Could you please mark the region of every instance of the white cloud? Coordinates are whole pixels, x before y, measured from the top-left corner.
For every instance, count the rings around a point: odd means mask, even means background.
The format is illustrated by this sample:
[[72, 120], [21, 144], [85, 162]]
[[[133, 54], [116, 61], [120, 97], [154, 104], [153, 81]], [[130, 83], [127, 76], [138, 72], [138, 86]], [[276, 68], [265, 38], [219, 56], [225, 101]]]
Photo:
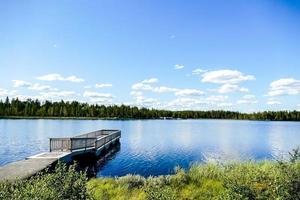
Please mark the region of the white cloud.
[[13, 87], [30, 87], [32, 84], [28, 82], [21, 80], [12, 80], [14, 84]]
[[158, 81], [158, 79], [156, 78], [149, 78], [151, 79], [146, 79], [141, 82], [141, 83], [146, 84], [150, 84], [159, 82]]
[[150, 85], [142, 83], [137, 83], [133, 85], [132, 84], [132, 89], [135, 90], [144, 90], [149, 91], [153, 90], [153, 87]]
[[208, 103], [204, 101], [199, 99], [191, 98], [178, 98], [176, 99], [171, 101], [166, 104], [165, 107], [168, 108], [177, 110], [184, 109], [191, 109]]
[[297, 80], [293, 78], [284, 78], [274, 81], [270, 84], [270, 88], [268, 93], [267, 96], [274, 97], [274, 96], [291, 95], [296, 95], [300, 94], [300, 80]]
[[104, 105], [109, 104], [113, 104], [112, 99], [104, 98], [90, 98], [90, 102]]
[[89, 98], [89, 101], [94, 103], [101, 104], [111, 104], [114, 102], [112, 102], [115, 97], [112, 94], [108, 93], [101, 93], [89, 91], [85, 91], [83, 94], [83, 97], [85, 97]]
[[198, 68], [192, 71], [193, 76], [194, 75], [199, 75], [203, 73], [207, 72], [207, 70], [203, 70], [203, 69]]
[[102, 93], [87, 91], [85, 91], [83, 95], [84, 97], [97, 98], [114, 98], [114, 96], [112, 94], [108, 93]]
[[174, 67], [174, 69], [179, 70], [179, 69], [183, 69], [184, 67], [184, 65], [180, 64], [176, 64]]
[[161, 87], [156, 87], [151, 90], [154, 92], [158, 93], [162, 93], [177, 92], [178, 90], [179, 89], [164, 86], [159, 86]]
[[62, 75], [53, 73], [54, 74], [49, 74], [38, 77], [37, 78], [38, 80], [49, 81], [67, 81], [80, 83], [78, 82], [84, 82], [84, 79], [76, 77], [76, 76], [63, 77]]
[[148, 98], [144, 97], [142, 92], [138, 91], [132, 91], [130, 94], [133, 96], [135, 101], [133, 102], [129, 102], [124, 104], [129, 105], [141, 107], [153, 107], [151, 108], [159, 106], [160, 104], [159, 100], [154, 98]]
[[16, 90], [8, 91], [10, 90], [0, 88], [0, 97], [9, 97], [16, 94], [17, 91]]
[[250, 95], [245, 95], [241, 98], [243, 99], [238, 100], [237, 103], [238, 104], [255, 104], [259, 102], [257, 101], [255, 95], [252, 95], [248, 94]]
[[135, 90], [150, 91], [158, 93], [162, 93], [175, 92], [179, 90], [175, 88], [166, 87], [166, 86], [155, 87], [150, 84], [157, 83], [158, 81], [158, 79], [156, 78], [151, 78], [149, 79], [143, 80], [143, 81], [132, 85], [132, 89]]
[[244, 94], [243, 99], [255, 99], [256, 98], [255, 95], [247, 94], [249, 95], [245, 95]]
[[14, 84], [13, 87], [19, 87], [26, 88], [30, 90], [45, 91], [45, 90], [54, 91], [58, 91], [58, 89], [54, 88], [52, 88], [52, 87], [48, 85], [44, 85], [37, 83], [32, 83], [21, 80], [12, 80]]
[[218, 87], [217, 92], [222, 94], [236, 92], [248, 92], [250, 91], [246, 88], [244, 88], [234, 84], [226, 84], [222, 85], [219, 89]]
[[245, 75], [241, 72], [236, 70], [218, 70], [214, 71], [209, 71], [202, 74], [201, 73], [202, 78], [202, 82], [212, 83], [223, 84], [236, 84], [244, 81], [255, 80], [255, 77], [251, 75]]
[[185, 110], [183, 109], [194, 110], [208, 108], [209, 106], [220, 107], [228, 107], [233, 106], [233, 104], [229, 102], [225, 102], [228, 100], [228, 96], [218, 95], [216, 96], [200, 97], [194, 98], [196, 97], [181, 97], [168, 102], [164, 105], [162, 107], [167, 109], [178, 110]]
[[278, 100], [269, 99], [267, 102], [268, 105], [278, 105], [283, 104]]
[[153, 98], [146, 98], [142, 96], [138, 96], [136, 100], [137, 100], [137, 105], [145, 106], [150, 107], [154, 107], [154, 106], [159, 104], [159, 101], [157, 99]]
[[224, 103], [220, 103], [216, 105], [219, 107], [232, 107], [233, 105], [233, 103], [225, 102]]
[[36, 84], [32, 84], [29, 88], [28, 86], [28, 89], [33, 90], [43, 91], [44, 90], [58, 90], [54, 88], [53, 88], [50, 86], [46, 85], [42, 85], [38, 83], [34, 83]]
[[61, 98], [73, 96], [78, 94], [77, 93], [73, 91], [56, 91], [58, 92], [52, 91], [54, 92], [43, 92], [39, 93], [45, 98], [43, 99], [54, 98]]
[[143, 94], [142, 92], [138, 91], [131, 91], [131, 93], [130, 94], [135, 97], [140, 96], [144, 95]]
[[255, 100], [245, 99], [241, 99], [237, 101], [237, 104], [254, 104], [259, 102]]
[[183, 90], [179, 90], [175, 92], [175, 95], [178, 96], [201, 96], [205, 93], [203, 91], [194, 89], [181, 89]]
[[108, 83], [103, 83], [101, 84], [95, 84], [95, 87], [98, 88], [112, 87], [112, 84]]
[[210, 96], [206, 98], [206, 101], [211, 102], [224, 102], [224, 101], [228, 100], [229, 97], [228, 96], [220, 95], [213, 95], [211, 96]]

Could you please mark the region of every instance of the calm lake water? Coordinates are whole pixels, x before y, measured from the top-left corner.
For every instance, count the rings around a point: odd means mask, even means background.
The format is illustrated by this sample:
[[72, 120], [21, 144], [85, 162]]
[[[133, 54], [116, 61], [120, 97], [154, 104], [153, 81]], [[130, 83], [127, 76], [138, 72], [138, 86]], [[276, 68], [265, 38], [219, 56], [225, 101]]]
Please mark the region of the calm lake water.
[[120, 129], [122, 132], [122, 137], [120, 141], [120, 146], [112, 150], [109, 155], [97, 162], [97, 176], [120, 176], [128, 173], [146, 175], [154, 175], [167, 174], [172, 172], [175, 166], [179, 165], [186, 168], [192, 163], [197, 162], [238, 160], [258, 160], [279, 158], [285, 155], [287, 152], [300, 145], [300, 122], [271, 122], [249, 121], [219, 120], [133, 120], [123, 121], [119, 120], [115, 121], [103, 120], [0, 120], [0, 166], [13, 162], [44, 151], [48, 151], [49, 137], [57, 137], [70, 136], [100, 129]]

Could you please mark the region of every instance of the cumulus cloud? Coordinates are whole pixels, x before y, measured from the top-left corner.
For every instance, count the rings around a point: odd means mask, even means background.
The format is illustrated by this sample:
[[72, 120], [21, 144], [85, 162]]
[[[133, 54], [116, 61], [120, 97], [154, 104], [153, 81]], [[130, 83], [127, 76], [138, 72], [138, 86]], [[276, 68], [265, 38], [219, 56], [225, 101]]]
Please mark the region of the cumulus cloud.
[[43, 91], [47, 90], [52, 91], [57, 91], [58, 89], [50, 87], [52, 86], [46, 85], [45, 85], [37, 83], [32, 83], [21, 80], [12, 80], [14, 84], [13, 83], [13, 87], [17, 87], [18, 89], [18, 87], [25, 88], [31, 90]]
[[52, 91], [58, 90], [56, 88], [52, 88], [51, 86], [39, 84], [40, 83], [34, 83], [36, 84], [32, 84], [29, 88], [28, 86], [28, 89], [33, 90], [41, 91], [46, 90], [54, 90]]
[[159, 93], [176, 92], [177, 90], [176, 88], [172, 88], [164, 86], [156, 87], [155, 87], [151, 84], [159, 82], [158, 81], [158, 79], [154, 78], [149, 79], [143, 80], [143, 81], [132, 85], [132, 89], [135, 90], [150, 91], [158, 93]]
[[218, 95], [214, 96], [202, 97], [180, 97], [171, 101], [162, 106], [165, 108], [174, 110], [178, 110], [189, 109], [189, 110], [202, 109], [205, 107], [207, 108], [207, 106], [224, 107], [228, 107], [233, 106], [233, 104], [229, 102], [227, 102], [228, 98], [228, 96]]
[[16, 94], [17, 91], [16, 90], [8, 91], [10, 90], [0, 88], [0, 97], [9, 97]]
[[94, 87], [99, 88], [112, 87], [112, 84], [108, 83], [99, 83], [94, 85], [96, 86]]
[[14, 84], [13, 83], [13, 87], [30, 87], [32, 84], [28, 82], [21, 80], [12, 80]]
[[255, 104], [259, 102], [257, 101], [255, 95], [245, 95], [242, 97], [243, 98], [239, 100], [238, 99], [237, 104]]
[[207, 72], [207, 70], [202, 70], [204, 69], [196, 68], [198, 69], [194, 69], [192, 72], [193, 75], [199, 75], [203, 73]]
[[223, 102], [227, 100], [228, 100], [229, 97], [228, 96], [220, 95], [211, 95], [213, 96], [206, 97], [206, 101], [211, 102]]
[[176, 96], [201, 96], [205, 93], [203, 91], [194, 89], [184, 89], [180, 90], [177, 90], [175, 93]]
[[83, 97], [89, 98], [89, 101], [94, 103], [101, 104], [112, 104], [113, 99], [115, 98], [112, 94], [108, 93], [101, 93], [89, 91], [85, 91], [83, 94]]
[[222, 108], [227, 107], [232, 107], [233, 105], [233, 103], [225, 102], [223, 103], [221, 103], [217, 104], [217, 107], [224, 107]]
[[[148, 79], [146, 82], [145, 80], [141, 82], [133, 85], [132, 84], [132, 89], [135, 91], [150, 91], [156, 93], [174, 93], [175, 96], [182, 96], [180, 97], [189, 96], [201, 96], [205, 93], [203, 91], [195, 89], [180, 89], [171, 87], [163, 86], [157, 86], [155, 87], [150, 84], [145, 84], [149, 82]], [[152, 80], [151, 83], [154, 83]], [[149, 80], [151, 80], [150, 78]]]
[[225, 102], [228, 100], [228, 96], [218, 95], [214, 96], [213, 94], [213, 96], [203, 97], [191, 97], [193, 96], [181, 97], [177, 98], [168, 102], [164, 105], [162, 105], [163, 108], [175, 110], [179, 110], [190, 109], [188, 110], [202, 109], [205, 107], [209, 106], [222, 107], [227, 107], [232, 106], [232, 103], [228, 102]]
[[62, 75], [53, 73], [54, 74], [49, 74], [37, 77], [38, 80], [49, 81], [67, 81], [79, 83], [80, 82], [84, 82], [84, 79], [76, 77], [76, 76], [63, 77]]
[[144, 94], [140, 91], [131, 91], [131, 93], [130, 94], [135, 97], [140, 96], [141, 96]]
[[224, 69], [226, 70], [222, 70], [208, 71], [201, 74], [202, 78], [202, 82], [212, 83], [221, 84], [237, 84], [246, 81], [255, 80], [255, 77], [252, 75], [245, 75], [241, 72], [236, 70], [230, 70]]
[[59, 100], [72, 101], [77, 100], [76, 97], [80, 95], [73, 91], [51, 91], [49, 92], [40, 92], [39, 94], [35, 95], [28, 95], [18, 94], [13, 97], [17, 98], [21, 100], [33, 99], [37, 99], [41, 101], [49, 100], [54, 101], [61, 101]]
[[53, 91], [51, 92], [42, 92], [41, 91], [40, 96], [41, 94], [44, 99], [61, 98], [61, 99], [63, 98], [72, 96], [77, 95], [77, 93], [73, 91]]
[[199, 99], [191, 98], [177, 98], [167, 103], [164, 107], [168, 108], [169, 109], [173, 109], [177, 110], [184, 109], [191, 109], [196, 107], [199, 106], [206, 104], [207, 102], [204, 101]]
[[141, 83], [146, 84], [150, 84], [159, 82], [158, 81], [158, 79], [156, 78], [149, 78], [151, 79], [146, 79], [141, 82]]
[[274, 81], [270, 84], [270, 88], [268, 93], [267, 96], [273, 97], [277, 96], [288, 95], [296, 95], [300, 94], [300, 80], [297, 80], [293, 78], [284, 78]]
[[223, 85], [217, 89], [217, 92], [223, 94], [227, 93], [240, 92], [249, 92], [249, 90], [247, 88], [241, 87], [237, 85], [233, 84], [225, 84]]
[[179, 89], [163, 86], [158, 87], [152, 88], [152, 91], [158, 93], [164, 93], [177, 92], [178, 90]]
[[179, 69], [183, 69], [184, 67], [184, 65], [180, 64], [176, 64], [174, 67], [174, 69], [179, 70]]
[[134, 102], [129, 102], [124, 104], [128, 105], [142, 107], [156, 107], [160, 105], [160, 103], [158, 99], [152, 98], [148, 98], [144, 97], [142, 92], [140, 91], [131, 91], [131, 93], [130, 93], [134, 98]]
[[132, 89], [135, 90], [144, 90], [149, 91], [153, 90], [153, 87], [150, 85], [142, 83], [137, 83], [133, 85], [132, 84]]
[[112, 94], [108, 93], [101, 93], [89, 91], [85, 91], [83, 95], [84, 97], [97, 98], [114, 98], [114, 96]]
[[269, 99], [267, 102], [268, 105], [281, 105], [282, 104], [281, 101], [272, 99]]

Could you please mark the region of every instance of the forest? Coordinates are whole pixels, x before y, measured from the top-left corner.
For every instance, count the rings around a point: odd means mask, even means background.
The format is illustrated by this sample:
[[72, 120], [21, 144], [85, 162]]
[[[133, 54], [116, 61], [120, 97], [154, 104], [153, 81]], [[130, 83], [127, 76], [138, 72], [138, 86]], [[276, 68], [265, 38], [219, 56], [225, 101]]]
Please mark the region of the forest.
[[81, 103], [76, 101], [70, 102], [61, 101], [57, 102], [33, 100], [30, 99], [23, 101], [16, 99], [12, 99], [6, 98], [5, 101], [0, 100], [0, 118], [7, 118], [21, 117], [28, 118], [92, 118], [99, 119], [97, 118], [106, 119], [159, 119], [163, 118], [174, 119], [228, 119], [251, 120], [289, 121], [300, 121], [300, 111], [269, 111], [253, 113], [244, 113], [220, 110], [204, 111], [190, 111], [192, 110], [178, 111], [162, 110], [143, 108], [139, 108], [134, 106], [120, 105], [112, 105], [108, 106], [95, 104]]

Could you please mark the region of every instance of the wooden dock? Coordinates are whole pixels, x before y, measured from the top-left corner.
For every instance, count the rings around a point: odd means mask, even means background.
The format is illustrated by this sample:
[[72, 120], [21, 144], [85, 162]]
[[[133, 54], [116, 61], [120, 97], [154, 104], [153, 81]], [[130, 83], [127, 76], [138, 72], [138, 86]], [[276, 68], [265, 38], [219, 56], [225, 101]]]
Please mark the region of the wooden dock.
[[91, 153], [96, 154], [94, 155], [99, 156], [102, 151], [107, 148], [112, 144], [119, 140], [121, 136], [121, 130], [101, 130], [79, 135], [74, 137], [58, 138], [49, 138], [50, 143], [49, 152], [46, 152], [31, 156], [23, 160], [12, 163], [9, 164], [0, 168], [0, 181], [6, 181], [4, 180], [12, 181], [18, 179], [24, 179], [34, 175], [60, 161], [69, 163], [73, 160], [73, 156], [82, 154]]

